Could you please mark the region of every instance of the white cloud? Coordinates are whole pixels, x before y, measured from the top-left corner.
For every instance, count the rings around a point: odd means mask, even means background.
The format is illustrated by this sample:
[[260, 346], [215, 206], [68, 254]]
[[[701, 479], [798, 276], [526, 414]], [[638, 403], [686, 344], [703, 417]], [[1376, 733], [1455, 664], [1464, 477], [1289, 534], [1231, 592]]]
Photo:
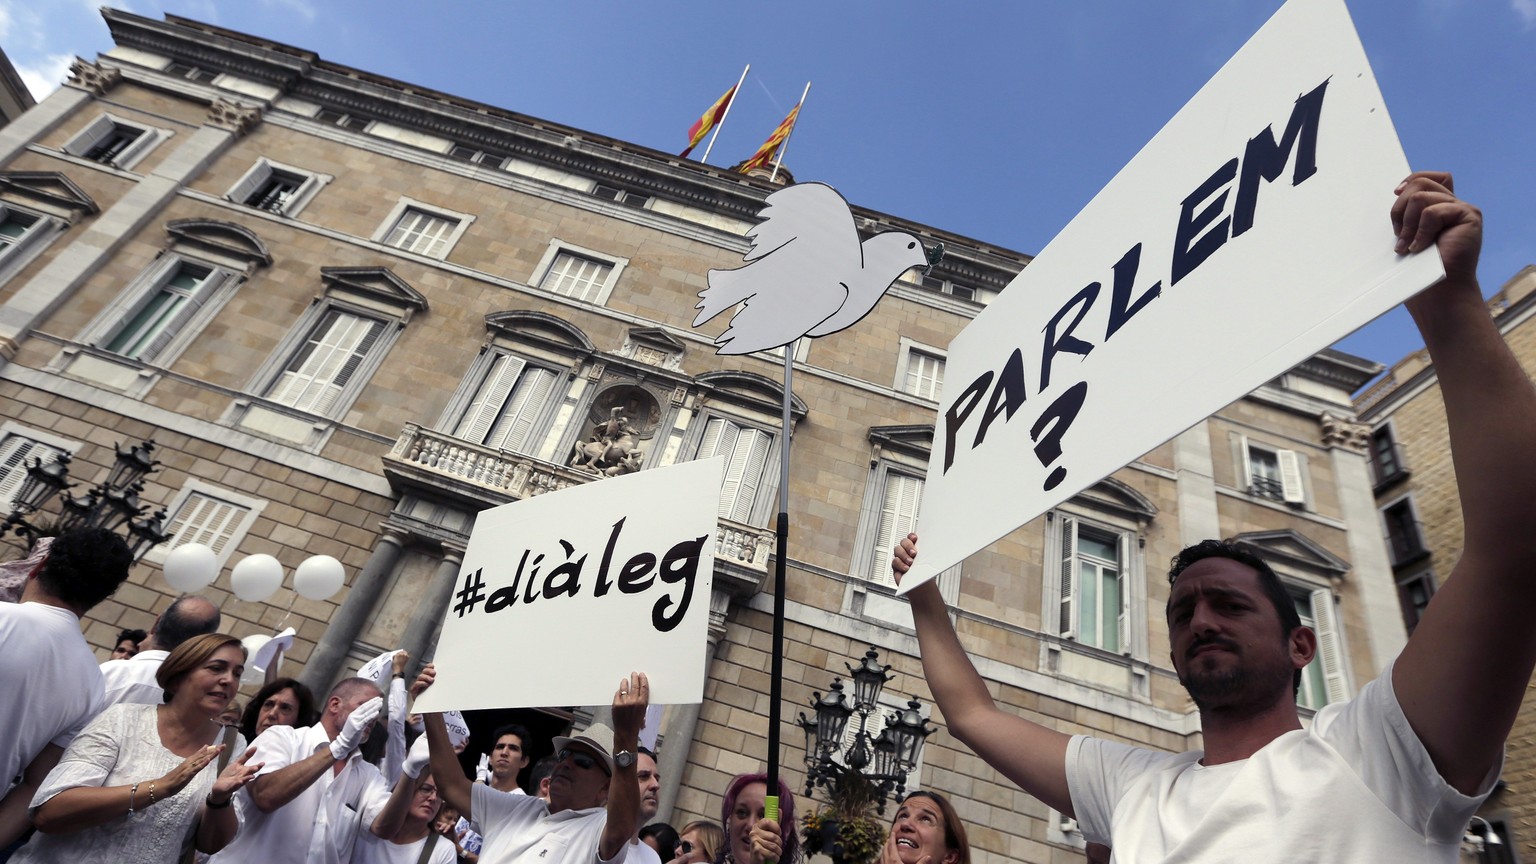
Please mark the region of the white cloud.
[[9, 7], [5, 5], [0, 5], [0, 42], [7, 41], [10, 35], [12, 23], [12, 17]]
[[276, 7], [286, 10], [290, 13], [299, 17], [307, 24], [313, 24], [317, 16], [317, 10], [309, 0], [262, 0], [262, 4], [270, 9]]
[[32, 65], [17, 64], [16, 69], [20, 77], [36, 100], [41, 101], [58, 88], [68, 75], [74, 56], [67, 53], [46, 55], [40, 62]]
[[1511, 6], [1521, 19], [1526, 29], [1530, 29], [1536, 26], [1536, 0], [1511, 0]]

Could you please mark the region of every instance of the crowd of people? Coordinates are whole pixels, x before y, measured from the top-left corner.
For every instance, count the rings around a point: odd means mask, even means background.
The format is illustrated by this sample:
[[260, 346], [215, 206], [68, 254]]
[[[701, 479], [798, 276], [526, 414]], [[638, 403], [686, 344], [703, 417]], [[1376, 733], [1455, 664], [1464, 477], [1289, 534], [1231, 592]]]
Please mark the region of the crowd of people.
[[[8, 784], [0, 805], [0, 862], [205, 861], [223, 864], [800, 864], [796, 798], [780, 780], [778, 818], [767, 818], [768, 776], [740, 774], [722, 789], [719, 823], [654, 824], [663, 782], [654, 753], [639, 744], [650, 680], [636, 672], [617, 683], [606, 722], [551, 740], [553, 755], [530, 767], [528, 753], [545, 747], [516, 724], [495, 731], [482, 777], [467, 774], [442, 714], [410, 715], [410, 703], [436, 681], [430, 663], [406, 688], [407, 655], [397, 651], [387, 688], [359, 676], [337, 682], [321, 700], [294, 678], [271, 679], [241, 708], [236, 699], [247, 657], [239, 638], [220, 633], [220, 610], [202, 596], [178, 597], [146, 631], [124, 630], [101, 665], [81, 634], [81, 619], [126, 580], [132, 556], [121, 537], [91, 528], [62, 534], [25, 561], [18, 602], [0, 602], [0, 768]], [[1443, 384], [1467, 526], [1464, 556], [1393, 665], [1352, 700], [1328, 706], [1304, 729], [1295, 702], [1296, 681], [1318, 647], [1272, 569], [1242, 545], [1210, 540], [1183, 550], [1172, 565], [1167, 613], [1173, 665], [1200, 712], [1205, 749], [1183, 754], [1162, 753], [1063, 732], [999, 709], [959, 642], [943, 598], [931, 582], [910, 592], [926, 680], [951, 732], [1006, 777], [1082, 826], [1090, 860], [1157, 861], [1277, 860], [1451, 860], [1469, 817], [1497, 780], [1503, 745], [1536, 662], [1536, 632], [1526, 625], [1529, 550], [1523, 550], [1536, 484], [1536, 392], [1492, 327], [1475, 280], [1481, 214], [1453, 196], [1448, 175], [1419, 173], [1398, 188], [1392, 214], [1402, 253], [1438, 243], [1448, 276], [1410, 304]], [[966, 828], [943, 794], [919, 790], [899, 803], [879, 864], [971, 864]], [[917, 557], [916, 534], [897, 547], [892, 567], [899, 581]]]

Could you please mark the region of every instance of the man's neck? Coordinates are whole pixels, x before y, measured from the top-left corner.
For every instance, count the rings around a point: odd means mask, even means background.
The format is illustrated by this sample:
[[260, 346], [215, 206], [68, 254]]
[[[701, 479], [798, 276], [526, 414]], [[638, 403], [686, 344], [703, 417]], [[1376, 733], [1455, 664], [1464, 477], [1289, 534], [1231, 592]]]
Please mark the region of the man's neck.
[[50, 594], [41, 585], [36, 578], [28, 579], [19, 602], [26, 603], [30, 602], [62, 609], [73, 614], [78, 618], [83, 616], [83, 611], [79, 610]]
[[502, 777], [493, 773], [488, 784], [494, 790], [509, 793], [516, 792], [520, 788], [515, 774], [509, 777]]
[[1200, 763], [1208, 766], [1238, 761], [1248, 758], [1284, 734], [1303, 728], [1294, 701], [1286, 700], [1257, 713], [1223, 710], [1202, 710], [1200, 717], [1205, 749]]

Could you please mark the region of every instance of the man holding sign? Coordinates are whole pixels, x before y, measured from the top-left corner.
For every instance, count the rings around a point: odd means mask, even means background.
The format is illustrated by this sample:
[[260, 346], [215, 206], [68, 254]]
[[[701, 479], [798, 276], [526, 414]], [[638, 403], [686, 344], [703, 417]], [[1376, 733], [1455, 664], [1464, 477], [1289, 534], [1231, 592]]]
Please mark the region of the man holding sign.
[[[1111, 844], [1116, 861], [1271, 861], [1455, 861], [1466, 823], [1497, 780], [1503, 747], [1536, 662], [1536, 631], [1528, 625], [1536, 588], [1529, 571], [1536, 554], [1536, 449], [1536, 390], [1504, 344], [1486, 309], [1474, 273], [1482, 237], [1480, 211], [1453, 196], [1450, 174], [1419, 172], [1399, 185], [1391, 212], [1399, 255], [1438, 246], [1447, 276], [1408, 303], [1442, 383], [1466, 527], [1463, 555], [1395, 662], [1352, 701], [1327, 706], [1303, 729], [1295, 702], [1295, 680], [1317, 650], [1316, 635], [1298, 622], [1293, 605], [1266, 564], [1239, 548], [1211, 540], [1185, 550], [1175, 559], [1167, 614], [1174, 668], [1200, 711], [1205, 750], [1173, 755], [1065, 733], [1001, 711], [963, 651], [936, 586], [930, 581], [909, 592], [926, 676], [951, 731], [999, 771], [1059, 812], [1074, 815], [1087, 840]], [[900, 579], [916, 558], [915, 534], [897, 547], [893, 568]]]
[[[550, 784], [549, 803], [538, 797], [501, 792], [481, 784], [471, 783], [459, 766], [441, 714], [431, 713], [424, 715], [433, 775], [444, 801], [482, 828], [481, 864], [621, 864], [639, 827], [640, 797], [636, 769], [639, 734], [650, 698], [649, 679], [642, 673], [633, 673], [620, 683], [612, 701], [613, 731], [597, 723], [580, 735], [554, 738], [557, 762]], [[430, 682], [436, 671], [430, 665], [421, 675]]]

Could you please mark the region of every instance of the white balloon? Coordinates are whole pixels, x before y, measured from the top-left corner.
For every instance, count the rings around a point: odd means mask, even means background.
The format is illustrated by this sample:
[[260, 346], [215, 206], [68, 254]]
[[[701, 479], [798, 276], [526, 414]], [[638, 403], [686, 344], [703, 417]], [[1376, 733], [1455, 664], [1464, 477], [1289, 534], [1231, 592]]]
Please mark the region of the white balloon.
[[216, 555], [210, 547], [199, 543], [188, 543], [175, 548], [166, 557], [163, 568], [164, 577], [171, 587], [183, 593], [197, 591], [211, 584], [216, 578], [218, 571]]
[[236, 564], [231, 573], [231, 585], [234, 592], [242, 601], [259, 601], [267, 599], [281, 586], [283, 578], [283, 568], [276, 558], [268, 554], [254, 554], [246, 557]]
[[241, 679], [242, 685], [249, 685], [261, 683], [265, 677], [265, 668], [257, 665], [255, 661], [261, 648], [273, 638], [263, 634], [254, 634], [241, 640], [247, 652], [247, 661]]
[[294, 588], [303, 597], [314, 600], [322, 600], [331, 596], [340, 589], [344, 581], [344, 568], [340, 561], [330, 555], [316, 555], [305, 560], [299, 565], [294, 574]]

